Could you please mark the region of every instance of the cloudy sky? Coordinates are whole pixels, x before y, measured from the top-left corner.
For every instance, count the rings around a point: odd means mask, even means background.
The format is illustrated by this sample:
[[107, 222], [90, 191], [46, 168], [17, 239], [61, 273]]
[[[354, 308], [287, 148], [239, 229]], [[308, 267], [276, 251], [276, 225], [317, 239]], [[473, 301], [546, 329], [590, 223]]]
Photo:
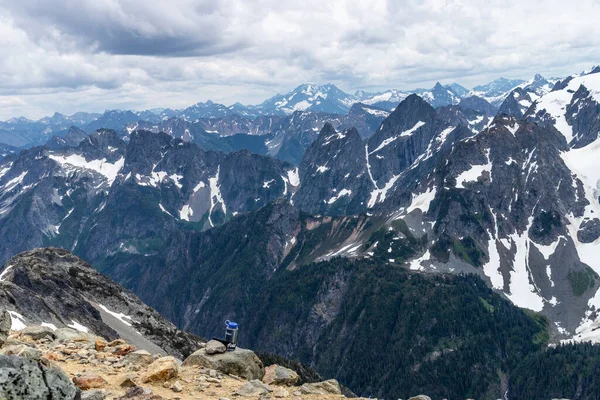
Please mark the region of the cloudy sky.
[[248, 104], [258, 103], [278, 92], [286, 92], [303, 82], [323, 83], [332, 82], [344, 90], [408, 89], [455, 81], [469, 87], [503, 76], [511, 78], [530, 78], [536, 71], [548, 76], [563, 76], [580, 71], [600, 62], [600, 0], [579, 0], [571, 4], [561, 0], [168, 0], [0, 0], [0, 119], [23, 115], [35, 119], [54, 112], [97, 111], [114, 108], [142, 109], [160, 107], [180, 108], [209, 99], [227, 104], [237, 101]]

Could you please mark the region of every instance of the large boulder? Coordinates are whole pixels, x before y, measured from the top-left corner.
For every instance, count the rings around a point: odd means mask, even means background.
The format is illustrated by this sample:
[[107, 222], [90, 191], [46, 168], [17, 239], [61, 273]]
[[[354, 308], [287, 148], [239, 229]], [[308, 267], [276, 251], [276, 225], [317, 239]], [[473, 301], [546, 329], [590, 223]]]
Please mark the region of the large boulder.
[[126, 355], [123, 360], [125, 364], [130, 364], [141, 367], [144, 367], [154, 362], [154, 357], [148, 351], [144, 350], [137, 350]]
[[71, 342], [88, 342], [95, 343], [98, 338], [98, 336], [88, 333], [83, 332], [70, 328], [60, 328], [53, 332], [58, 341], [62, 343]]
[[200, 366], [216, 370], [224, 373], [239, 376], [251, 380], [256, 379], [261, 381], [265, 374], [265, 370], [262, 361], [257, 357], [255, 353], [250, 350], [238, 348], [234, 351], [230, 351], [218, 354], [208, 354], [204, 348], [193, 353], [184, 361], [183, 365], [188, 366]]
[[320, 395], [326, 395], [331, 394], [342, 395], [341, 388], [337, 380], [331, 379], [326, 381], [314, 383], [306, 383], [301, 386], [300, 391], [302, 394], [313, 395], [311, 394]]
[[409, 398], [409, 400], [431, 400], [430, 396], [422, 395], [423, 394], [419, 395]]
[[294, 371], [276, 364], [270, 366], [265, 368], [265, 374], [262, 381], [268, 384], [282, 385], [293, 386], [298, 382], [299, 378], [298, 374]]
[[4, 310], [0, 312], [0, 347], [4, 344], [8, 337], [8, 335], [12, 325], [12, 320], [10, 314], [7, 310]]
[[29, 337], [33, 340], [39, 340], [43, 338], [47, 338], [50, 340], [54, 340], [56, 337], [54, 330], [49, 327], [41, 326], [29, 326], [19, 331], [20, 336], [24, 336]]
[[45, 399], [59, 399], [70, 400], [79, 398], [79, 391], [63, 371], [54, 367], [48, 366], [41, 362], [16, 356], [8, 356], [0, 355], [0, 399], [18, 399], [22, 400]]
[[141, 382], [145, 383], [150, 382], [160, 382], [169, 380], [169, 379], [177, 377], [179, 373], [179, 368], [177, 362], [175, 358], [171, 356], [163, 357], [156, 360], [151, 364], [147, 368], [141, 375]]

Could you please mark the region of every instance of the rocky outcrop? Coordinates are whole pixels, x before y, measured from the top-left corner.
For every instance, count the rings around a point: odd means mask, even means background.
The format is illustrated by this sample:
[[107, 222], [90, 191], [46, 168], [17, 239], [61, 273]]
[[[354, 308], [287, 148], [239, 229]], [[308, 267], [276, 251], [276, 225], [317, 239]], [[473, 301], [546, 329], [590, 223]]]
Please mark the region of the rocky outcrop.
[[491, 104], [486, 100], [478, 96], [470, 96], [461, 99], [459, 105], [461, 108], [474, 110], [479, 112], [487, 116], [495, 116], [498, 110], [496, 107]]
[[79, 391], [63, 371], [50, 365], [50, 363], [14, 356], [0, 355], [0, 398], [11, 399], [31, 400], [38, 399], [62, 399], [66, 400], [77, 399], [79, 396]]
[[199, 366], [214, 369], [222, 373], [231, 374], [251, 380], [255, 379], [260, 380], [264, 377], [265, 373], [264, 367], [260, 359], [251, 350], [243, 349], [238, 347], [235, 351], [229, 351], [224, 353], [208, 354], [206, 349], [200, 349], [188, 357], [182, 364], [186, 366]]
[[[8, 309], [15, 313], [16, 324], [25, 325], [46, 325], [22, 329], [21, 334], [35, 340], [45, 338], [52, 339], [59, 338], [66, 339], [95, 334], [113, 340], [125, 336], [139, 347], [155, 352], [163, 351], [182, 358], [189, 354], [198, 347], [199, 340], [179, 330], [159, 314], [144, 304], [133, 294], [99, 273], [81, 259], [64, 250], [53, 248], [47, 248], [19, 254], [6, 263], [0, 285], [0, 308]], [[123, 345], [118, 349], [123, 355], [136, 349], [128, 345]], [[7, 325], [5, 316], [1, 325], [4, 329]]]
[[294, 203], [300, 208], [313, 214], [345, 215], [358, 213], [364, 209], [371, 189], [368, 173], [363, 142], [357, 130], [353, 129], [337, 132], [331, 124], [325, 124], [318, 137], [307, 150], [299, 166], [300, 188], [294, 196]]
[[[268, 385], [257, 379], [250, 379], [195, 365], [181, 365], [172, 357], [161, 357], [157, 354], [150, 355], [155, 361], [148, 366], [145, 353], [134, 352], [127, 355], [120, 355], [117, 350], [121, 346], [132, 344], [119, 340], [110, 342], [92, 335], [79, 337], [75, 340], [55, 337], [38, 337], [11, 330], [8, 340], [11, 344], [5, 344], [0, 350], [6, 352], [10, 347], [21, 346], [34, 350], [41, 356], [36, 359], [12, 355], [0, 355], [0, 398], [10, 400], [71, 399], [92, 400], [119, 399], [126, 400], [157, 400], [177, 398], [183, 400], [203, 398], [231, 398], [235, 396], [253, 397], [270, 393], [275, 398], [291, 398], [292, 388], [275, 384]], [[339, 395], [330, 393], [319, 398], [327, 400], [339, 400]], [[301, 400], [305, 395], [299, 390], [294, 393], [295, 399]], [[96, 350], [100, 340], [106, 343], [101, 350]], [[42, 331], [42, 327], [34, 326], [29, 331]], [[329, 387], [327, 381], [316, 386]]]

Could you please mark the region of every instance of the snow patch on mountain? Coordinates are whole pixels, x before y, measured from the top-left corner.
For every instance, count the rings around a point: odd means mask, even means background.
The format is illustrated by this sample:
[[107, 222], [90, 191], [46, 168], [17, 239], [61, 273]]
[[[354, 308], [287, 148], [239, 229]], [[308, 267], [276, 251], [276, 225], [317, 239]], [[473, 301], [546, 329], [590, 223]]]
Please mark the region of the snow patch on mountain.
[[430, 261], [431, 257], [430, 251], [428, 249], [422, 256], [418, 258], [411, 261], [410, 262], [409, 268], [414, 271], [420, 271], [424, 270], [423, 263], [424, 262]]
[[122, 313], [118, 313], [110, 310], [105, 306], [101, 304], [97, 304], [100, 308], [109, 314], [116, 318], [123, 323], [128, 326], [132, 326], [132, 317], [128, 315], [126, 315]]
[[[394, 185], [401, 175], [395, 175], [385, 184], [383, 188], [379, 189], [375, 183], [376, 188], [372, 190], [368, 203], [367, 207], [372, 208], [378, 203], [382, 203], [386, 198], [388, 192]], [[371, 178], [373, 180], [372, 175]]]
[[107, 162], [106, 158], [87, 161], [83, 156], [77, 154], [67, 155], [56, 155], [50, 154], [48, 157], [53, 160], [66, 169], [72, 168], [90, 170], [95, 172], [105, 177], [109, 185], [112, 185], [118, 174], [124, 165], [124, 159], [123, 157], [113, 163]]
[[0, 274], [0, 282], [5, 280], [5, 278], [10, 269], [14, 266], [12, 265], [8, 265]]
[[0, 179], [9, 172], [12, 167], [13, 163], [12, 162], [8, 164], [7, 165], [0, 168]]
[[220, 204], [222, 210], [225, 215], [227, 211], [226, 206], [221, 193], [220, 189], [219, 180], [220, 166], [218, 166], [216, 174], [214, 177], [209, 178], [210, 196], [210, 203], [211, 203], [208, 216], [208, 220], [211, 227], [214, 227], [211, 217], [213, 211], [218, 204]]
[[492, 168], [492, 163], [488, 159], [488, 163], [483, 165], [472, 165], [471, 168], [463, 172], [456, 177], [456, 188], [466, 188], [465, 184], [469, 182], [474, 182], [478, 180], [482, 176], [484, 172], [488, 172], [491, 182], [492, 178], [491, 174]]
[[600, 103], [600, 73], [593, 74], [575, 77], [570, 80], [565, 88], [553, 91], [536, 100], [534, 104], [536, 113], [538, 114], [544, 111], [555, 121], [555, 126], [565, 137], [568, 144], [573, 140], [573, 130], [567, 121], [566, 116], [566, 109], [573, 101], [574, 93], [583, 85], [589, 92], [591, 97], [595, 102]]
[[428, 212], [431, 202], [435, 199], [436, 191], [436, 187], [431, 187], [433, 188], [428, 188], [425, 192], [418, 194], [412, 194], [412, 198], [410, 206], [407, 206], [406, 213], [410, 213], [416, 209], [420, 209], [424, 213]]
[[0, 189], [1, 192], [9, 192], [16, 187], [21, 184], [22, 184], [24, 179], [28, 172], [29, 171], [25, 171], [21, 173], [21, 174], [5, 183]]
[[512, 269], [510, 273], [509, 293], [505, 294], [517, 306], [530, 309], [539, 313], [544, 307], [545, 300], [540, 294], [540, 290], [535, 285], [529, 265], [530, 247], [532, 243], [528, 235], [533, 220], [530, 216], [530, 220], [527, 228], [522, 234], [516, 233], [510, 235], [512, 246], [516, 249], [512, 263]]
[[72, 323], [71, 324], [67, 324], [67, 326], [72, 328], [76, 330], [82, 332], [87, 333], [89, 332], [89, 328], [88, 328], [74, 320], [71, 320]]
[[323, 200], [328, 204], [332, 204], [339, 200], [341, 198], [345, 196], [350, 196], [352, 193], [352, 191], [347, 189], [343, 189], [337, 193], [338, 194], [332, 197], [328, 200]]
[[14, 311], [9, 311], [10, 316], [12, 321], [11, 330], [16, 331], [22, 330], [26, 328], [27, 327], [24, 316]]
[[301, 184], [300, 183], [299, 170], [297, 166], [295, 169], [289, 170], [287, 171], [287, 175], [288, 181], [292, 186], [297, 187]]
[[426, 122], [418, 121], [413, 127], [400, 133], [401, 134], [391, 137], [392, 138], [387, 138], [381, 142], [377, 148], [369, 153], [369, 155], [377, 152], [381, 150], [387, 146], [391, 143], [402, 137], [407, 137], [411, 136], [414, 132], [426, 124], [424, 123]]

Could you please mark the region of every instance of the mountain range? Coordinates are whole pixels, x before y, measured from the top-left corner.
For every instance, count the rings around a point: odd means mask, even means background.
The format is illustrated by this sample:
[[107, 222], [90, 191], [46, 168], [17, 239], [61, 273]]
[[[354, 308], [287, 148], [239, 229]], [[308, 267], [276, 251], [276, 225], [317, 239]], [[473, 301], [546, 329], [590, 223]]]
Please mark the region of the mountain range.
[[532, 80], [528, 81], [499, 79], [486, 85], [475, 87], [471, 92], [457, 83], [446, 85], [438, 83], [431, 89], [417, 89], [409, 91], [390, 90], [376, 93], [357, 91], [353, 94], [347, 94], [332, 84], [319, 85], [311, 84], [300, 85], [287, 94], [279, 94], [258, 105], [245, 105], [238, 103], [228, 106], [210, 101], [200, 102], [182, 110], [162, 109], [154, 109], [141, 111], [121, 110], [108, 110], [101, 114], [80, 112], [67, 116], [59, 113], [34, 121], [23, 117], [15, 118], [0, 123], [0, 144], [23, 148], [45, 144], [52, 136], [64, 136], [72, 126], [91, 133], [101, 128], [122, 131], [126, 126], [130, 129], [135, 126], [159, 126], [174, 118], [190, 123], [199, 123], [206, 132], [226, 136], [240, 134], [265, 135], [274, 131], [273, 123], [280, 119], [298, 112], [325, 114], [331, 119], [349, 114], [356, 103], [372, 107], [372, 116], [382, 111], [392, 112], [400, 102], [411, 94], [417, 94], [436, 108], [451, 105], [458, 105], [464, 98], [476, 96], [489, 102], [497, 109], [513, 89], [521, 88], [538, 96], [543, 92], [549, 91], [556, 79], [546, 80], [538, 74]]
[[[68, 249], [133, 292], [182, 329], [209, 336], [224, 319], [240, 320], [248, 327], [248, 344], [308, 363], [369, 395], [382, 383], [355, 375], [351, 367], [360, 358], [371, 327], [378, 310], [400, 310], [404, 300], [417, 305], [439, 285], [458, 285], [448, 304], [464, 309], [459, 300], [466, 287], [478, 287], [471, 300], [492, 313], [510, 304], [529, 311], [530, 320], [519, 314], [509, 314], [534, 337], [541, 323], [548, 338], [526, 339], [528, 344], [598, 341], [600, 210], [597, 148], [600, 144], [600, 69], [553, 82], [538, 76], [527, 82], [505, 81], [458, 95], [456, 88], [437, 85], [432, 91], [407, 94], [392, 111], [368, 100], [369, 94], [341, 115], [331, 108], [292, 110], [304, 100], [320, 107], [341, 107], [346, 99], [333, 88], [301, 87], [303, 100], [281, 95], [271, 103], [291, 107], [289, 115], [203, 117], [193, 121], [174, 115], [156, 122], [133, 120], [133, 112], [107, 112], [101, 125], [115, 124], [89, 132], [75, 127], [47, 139], [46, 145], [7, 152], [0, 162], [0, 261], [33, 248], [52, 245]], [[433, 351], [453, 353], [463, 340], [434, 343], [421, 349], [400, 335], [398, 348], [428, 358]], [[433, 339], [438, 328], [407, 315], [391, 315], [389, 330], [420, 326]], [[404, 393], [396, 382], [377, 394], [386, 396]], [[487, 388], [454, 393], [459, 397], [487, 394]], [[499, 370], [508, 373], [515, 365], [508, 358]], [[501, 351], [496, 340], [489, 353]], [[407, 281], [400, 289], [386, 286]], [[381, 358], [386, 346], [375, 346]], [[503, 95], [503, 102], [487, 101]], [[299, 334], [281, 339], [285, 332]]]

